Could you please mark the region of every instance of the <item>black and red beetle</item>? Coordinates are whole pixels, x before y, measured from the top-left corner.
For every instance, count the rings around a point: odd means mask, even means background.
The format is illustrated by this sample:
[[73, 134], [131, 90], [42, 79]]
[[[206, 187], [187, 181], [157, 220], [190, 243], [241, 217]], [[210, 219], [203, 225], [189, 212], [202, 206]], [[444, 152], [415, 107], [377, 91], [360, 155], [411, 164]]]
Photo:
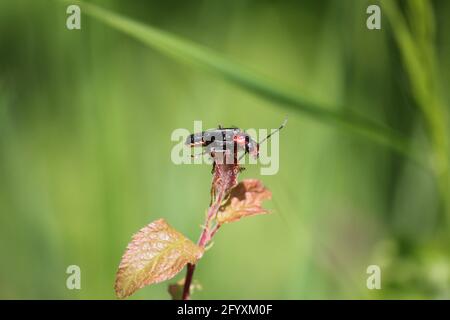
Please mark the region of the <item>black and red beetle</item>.
[[241, 129], [237, 128], [224, 128], [219, 125], [219, 127], [201, 132], [192, 134], [187, 137], [185, 144], [191, 147], [205, 147], [206, 151], [193, 157], [209, 153], [213, 159], [216, 159], [216, 155], [220, 153], [226, 155], [233, 151], [233, 160], [236, 164], [238, 160], [237, 158], [238, 150], [245, 150], [245, 152], [241, 158], [248, 153], [258, 159], [260, 144], [269, 139], [274, 134], [283, 128], [287, 122], [286, 118], [279, 128], [267, 135], [264, 139], [257, 143], [251, 136]]

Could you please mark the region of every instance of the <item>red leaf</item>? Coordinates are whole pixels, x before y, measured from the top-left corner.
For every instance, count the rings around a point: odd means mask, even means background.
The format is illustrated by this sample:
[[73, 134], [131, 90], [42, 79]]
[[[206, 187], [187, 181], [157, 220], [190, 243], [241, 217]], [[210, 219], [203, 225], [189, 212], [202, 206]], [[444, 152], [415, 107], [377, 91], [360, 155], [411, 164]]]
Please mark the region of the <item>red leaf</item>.
[[164, 281], [173, 277], [182, 270], [187, 263], [196, 263], [203, 253], [203, 248], [198, 246], [167, 224], [164, 219], [159, 219], [142, 228], [138, 233], [134, 235], [123, 256], [116, 277], [115, 291], [118, 298], [125, 298], [144, 286]]
[[231, 190], [229, 199], [219, 210], [217, 218], [219, 224], [233, 222], [242, 218], [242, 217], [268, 213], [269, 212], [261, 207], [262, 200], [271, 199], [271, 192], [263, 186], [260, 180], [254, 179], [246, 179], [239, 183], [236, 187]]

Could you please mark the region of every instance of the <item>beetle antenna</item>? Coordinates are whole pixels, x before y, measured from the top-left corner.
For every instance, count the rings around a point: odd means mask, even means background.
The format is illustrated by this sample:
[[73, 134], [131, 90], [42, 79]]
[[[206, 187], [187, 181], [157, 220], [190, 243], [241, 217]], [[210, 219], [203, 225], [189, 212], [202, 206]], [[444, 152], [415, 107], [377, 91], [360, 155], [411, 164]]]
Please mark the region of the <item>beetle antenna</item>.
[[[279, 128], [278, 128], [274, 131], [267, 135], [264, 139], [259, 142], [258, 141], [258, 146], [264, 142], [268, 139], [274, 134], [279, 131], [283, 128], [284, 128], [287, 123], [288, 119], [287, 117], [286, 117], [282, 124], [281, 124]], [[249, 152], [245, 151], [238, 160], [240, 161], [241, 159], [245, 157], [245, 155]]]
[[286, 117], [282, 124], [281, 124], [279, 128], [278, 128], [274, 131], [269, 134], [262, 140], [257, 144], [261, 144], [267, 140], [274, 134], [281, 130], [283, 128], [284, 128], [287, 123], [288, 119], [287, 117]]

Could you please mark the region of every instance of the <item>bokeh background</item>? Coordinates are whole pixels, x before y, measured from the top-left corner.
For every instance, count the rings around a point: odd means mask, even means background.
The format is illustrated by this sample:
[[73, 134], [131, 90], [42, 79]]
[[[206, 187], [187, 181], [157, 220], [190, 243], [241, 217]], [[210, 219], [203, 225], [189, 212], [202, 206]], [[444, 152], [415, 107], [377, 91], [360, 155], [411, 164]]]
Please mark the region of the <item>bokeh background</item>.
[[[405, 137], [409, 150], [415, 150], [425, 161], [421, 165], [382, 143], [375, 143], [367, 137], [261, 96], [191, 64], [184, 64], [83, 13], [81, 31], [66, 30], [66, 4], [48, 0], [1, 0], [0, 11], [0, 299], [114, 299], [114, 278], [121, 256], [132, 234], [155, 219], [162, 218], [196, 242], [209, 200], [210, 166], [175, 166], [170, 159], [172, 131], [177, 128], [193, 129], [193, 120], [203, 120], [204, 126], [235, 125], [244, 128], [275, 128], [288, 114], [290, 122], [280, 135], [280, 171], [275, 176], [260, 176], [258, 166], [248, 166], [241, 178], [260, 178], [273, 193], [273, 200], [265, 204], [274, 214], [249, 218], [221, 228], [213, 247], [201, 260], [194, 276], [204, 289], [194, 294], [195, 299], [338, 299], [450, 298], [450, 234], [446, 164], [448, 160], [446, 112], [449, 104], [448, 85], [450, 78], [450, 1], [396, 1], [399, 16], [382, 11], [382, 30], [366, 29], [366, 7], [375, 1], [354, 0], [304, 1], [218, 1], [132, 0], [90, 1], [106, 9], [206, 47], [308, 97], [326, 109], [338, 112], [350, 111], [391, 128]], [[139, 290], [132, 299], [169, 299], [166, 286], [184, 277], [184, 271], [172, 280]], [[366, 268], [374, 263], [382, 269], [382, 290], [368, 290]], [[66, 289], [66, 268], [73, 263], [81, 267], [81, 290]], [[418, 67], [408, 60], [410, 54], [424, 63]], [[405, 30], [415, 45], [409, 47]]]

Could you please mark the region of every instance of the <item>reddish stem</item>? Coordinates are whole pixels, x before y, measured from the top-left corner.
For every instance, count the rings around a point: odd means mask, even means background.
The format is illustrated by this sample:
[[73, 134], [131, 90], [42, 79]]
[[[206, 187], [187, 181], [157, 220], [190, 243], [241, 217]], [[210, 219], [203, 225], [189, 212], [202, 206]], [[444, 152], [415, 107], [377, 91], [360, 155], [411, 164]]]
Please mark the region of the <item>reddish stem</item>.
[[[218, 194], [215, 202], [209, 207], [204, 226], [198, 242], [198, 245], [203, 248], [208, 244], [214, 235], [217, 231], [219, 227], [217, 224], [211, 232], [209, 230], [209, 225], [212, 219], [217, 213], [219, 209], [225, 193], [225, 189]], [[187, 271], [184, 284], [182, 299], [184, 300], [188, 300], [190, 296], [190, 287], [192, 282], [193, 276], [195, 269], [195, 264], [187, 264]]]
[[[240, 171], [240, 166], [236, 163], [231, 165], [229, 164], [218, 164], [214, 163], [213, 172], [213, 179], [212, 186], [213, 194], [210, 207], [209, 207], [203, 229], [198, 242], [198, 245], [203, 248], [209, 243], [220, 227], [219, 223], [216, 224], [210, 232], [210, 225], [214, 217], [216, 217], [223, 200], [227, 192], [233, 188], [237, 183], [237, 177]], [[185, 279], [182, 298], [184, 301], [190, 298], [190, 288], [193, 277], [193, 274], [195, 270], [195, 264], [187, 264], [187, 273]]]
[[185, 280], [184, 288], [183, 289], [182, 300], [188, 300], [190, 295], [190, 286], [192, 281], [193, 275], [195, 268], [195, 264], [188, 264], [187, 267], [187, 272]]
[[218, 223], [218, 224], [215, 225], [215, 226], [210, 233], [210, 238], [212, 239], [215, 234], [221, 226], [222, 225]]

